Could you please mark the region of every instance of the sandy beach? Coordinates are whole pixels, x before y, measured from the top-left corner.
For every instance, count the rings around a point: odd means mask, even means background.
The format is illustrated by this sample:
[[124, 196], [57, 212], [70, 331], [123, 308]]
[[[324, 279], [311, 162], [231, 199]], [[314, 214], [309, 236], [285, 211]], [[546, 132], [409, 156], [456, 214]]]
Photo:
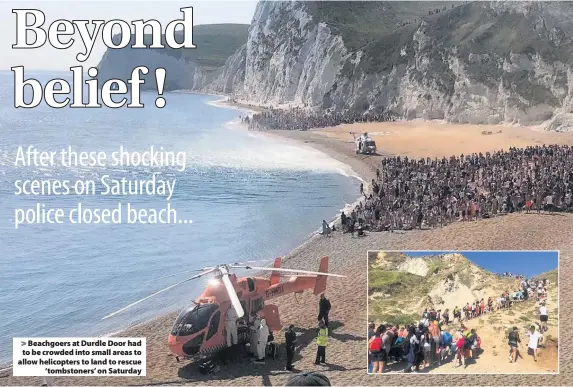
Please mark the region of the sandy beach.
[[[310, 294], [284, 296], [275, 302], [280, 308], [283, 327], [293, 323], [301, 334], [295, 356], [295, 368], [305, 371], [317, 370], [328, 376], [334, 385], [415, 385], [444, 384], [444, 378], [438, 375], [403, 375], [369, 376], [366, 371], [367, 283], [367, 250], [389, 249], [460, 250], [482, 249], [501, 250], [537, 249], [560, 250], [560, 321], [569, 321], [573, 307], [573, 236], [573, 214], [512, 214], [474, 222], [461, 222], [437, 229], [408, 231], [404, 233], [369, 233], [362, 239], [337, 232], [330, 238], [315, 236], [289, 254], [284, 261], [284, 267], [315, 270], [320, 256], [330, 256], [330, 272], [347, 275], [345, 279], [329, 278], [326, 294], [332, 304], [331, 319], [333, 327], [326, 354], [327, 366], [313, 365], [316, 352], [315, 334], [318, 298]], [[415, 121], [406, 122], [354, 124], [309, 131], [277, 131], [272, 134], [303, 142], [347, 164], [366, 181], [371, 181], [381, 156], [356, 156], [350, 132], [367, 131], [376, 141], [381, 155], [405, 155], [411, 157], [437, 157], [489, 151], [539, 144], [573, 144], [573, 133], [550, 133], [510, 126], [461, 125]], [[284, 357], [263, 365], [253, 365], [248, 359], [239, 359], [236, 364], [222, 367], [215, 375], [203, 376], [189, 363], [177, 363], [167, 348], [167, 335], [174, 318], [174, 313], [126, 330], [120, 336], [147, 337], [147, 377], [87, 378], [81, 377], [55, 378], [56, 385], [148, 385], [152, 384], [219, 385], [282, 385], [290, 374], [284, 370]], [[565, 329], [561, 329], [560, 375], [483, 375], [455, 374], [447, 377], [447, 385], [569, 385], [573, 375], [573, 344], [568, 340], [572, 335]], [[14, 378], [7, 372], [0, 375], [0, 385], [40, 385], [40, 378]], [[285, 337], [281, 331], [274, 336], [281, 340]], [[483, 135], [482, 131], [491, 131], [492, 135]], [[499, 361], [508, 361], [503, 355]]]

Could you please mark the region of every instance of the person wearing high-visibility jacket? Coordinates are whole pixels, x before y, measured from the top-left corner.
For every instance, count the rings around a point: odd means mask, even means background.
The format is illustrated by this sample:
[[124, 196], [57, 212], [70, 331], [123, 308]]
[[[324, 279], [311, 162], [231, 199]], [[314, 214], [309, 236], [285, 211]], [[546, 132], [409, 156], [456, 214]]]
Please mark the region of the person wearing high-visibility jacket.
[[315, 364], [317, 365], [326, 363], [325, 358], [325, 354], [328, 343], [328, 329], [323, 321], [319, 321], [319, 330], [317, 338], [317, 346], [318, 344], [316, 359]]

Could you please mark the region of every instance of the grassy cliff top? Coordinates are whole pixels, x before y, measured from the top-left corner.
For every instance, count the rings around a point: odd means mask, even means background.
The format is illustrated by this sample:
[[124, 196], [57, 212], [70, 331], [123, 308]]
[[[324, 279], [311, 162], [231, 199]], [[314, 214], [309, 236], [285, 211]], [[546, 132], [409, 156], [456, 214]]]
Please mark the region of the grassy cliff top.
[[[207, 25], [196, 25], [193, 29], [193, 42], [197, 48], [193, 49], [175, 49], [168, 47], [161, 49], [152, 49], [160, 53], [177, 58], [183, 58], [197, 63], [207, 71], [216, 69], [224, 65], [226, 60], [239, 48], [247, 42], [249, 25], [245, 24], [211, 24]], [[150, 44], [152, 40], [152, 34], [146, 34], [144, 38], [145, 44]], [[182, 31], [176, 31], [176, 41], [182, 42]], [[162, 36], [162, 44], [165, 42], [164, 36]], [[130, 40], [134, 41], [134, 35], [132, 35]]]
[[550, 271], [543, 273], [539, 275], [535, 276], [535, 279], [543, 279], [545, 278], [549, 280], [551, 284], [552, 283], [554, 284], [558, 283], [558, 270], [557, 268]]
[[370, 43], [376, 41], [383, 36], [391, 34], [398, 29], [417, 23], [422, 19], [433, 18], [463, 2], [433, 1], [408, 1], [386, 2], [363, 1], [343, 2], [331, 1], [325, 2], [313, 1], [304, 3], [308, 11], [313, 17], [315, 21], [325, 23], [336, 33], [342, 36], [347, 48], [351, 50], [362, 49]]
[[207, 69], [214, 69], [223, 66], [228, 58], [235, 53], [235, 51], [247, 42], [249, 24], [213, 24], [211, 25], [199, 25], [194, 27], [194, 42], [197, 48], [189, 50], [189, 49], [183, 51], [184, 57], [198, 63], [203, 67]]

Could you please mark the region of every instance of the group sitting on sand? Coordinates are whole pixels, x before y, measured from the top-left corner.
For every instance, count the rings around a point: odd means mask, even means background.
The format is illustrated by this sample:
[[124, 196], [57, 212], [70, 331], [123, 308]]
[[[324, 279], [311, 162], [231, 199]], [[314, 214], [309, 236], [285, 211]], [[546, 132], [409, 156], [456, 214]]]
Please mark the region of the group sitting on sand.
[[[573, 211], [573, 146], [543, 145], [523, 149], [511, 148], [507, 151], [456, 156], [439, 159], [428, 158], [419, 160], [397, 157], [383, 159], [376, 179], [371, 180], [372, 191], [347, 217], [346, 223], [357, 224], [370, 231], [410, 230], [425, 227], [436, 228], [457, 221], [472, 221], [514, 212]], [[343, 231], [349, 228], [343, 223]]]
[[242, 118], [242, 123], [247, 125], [250, 130], [308, 130], [314, 128], [319, 128], [330, 127], [342, 124], [349, 124], [359, 122], [384, 122], [396, 120], [397, 116], [390, 112], [360, 114], [360, 113], [351, 114], [329, 113], [315, 113], [311, 114], [302, 108], [292, 108], [287, 110], [277, 109], [270, 109], [266, 111]]
[[[483, 298], [479, 301], [469, 302], [461, 309], [455, 306], [451, 316], [449, 308], [444, 310], [431, 308], [423, 309], [420, 322], [400, 328], [391, 324], [381, 325], [377, 328], [373, 322], [369, 324], [368, 346], [369, 350], [369, 373], [383, 373], [386, 366], [392, 362], [400, 363], [407, 359], [408, 363], [402, 372], [416, 372], [429, 367], [439, 366], [454, 359], [454, 368], [461, 366], [467, 367], [471, 361], [476, 361], [478, 355], [481, 351], [481, 340], [475, 329], [468, 329], [463, 322], [479, 317], [496, 310], [509, 309], [517, 299], [508, 291], [504, 291], [500, 298], [488, 297], [487, 303]], [[548, 280], [544, 279], [535, 281], [522, 277], [523, 293], [533, 298], [537, 289], [537, 300], [539, 304], [539, 314], [540, 322], [537, 327], [533, 326], [526, 334], [530, 337], [528, 352], [537, 362], [537, 346], [543, 339], [543, 334], [547, 329], [547, 311], [546, 304]], [[510, 362], [517, 362], [518, 347], [520, 340], [516, 327], [508, 334], [508, 343], [510, 347]], [[450, 328], [457, 321], [459, 325], [452, 334]]]

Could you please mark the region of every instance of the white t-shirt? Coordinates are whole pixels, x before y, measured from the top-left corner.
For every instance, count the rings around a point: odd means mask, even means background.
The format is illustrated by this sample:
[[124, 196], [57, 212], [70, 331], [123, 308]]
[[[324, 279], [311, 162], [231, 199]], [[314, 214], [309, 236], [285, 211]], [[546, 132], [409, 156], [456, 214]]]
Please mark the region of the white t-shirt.
[[533, 333], [529, 333], [529, 342], [528, 347], [532, 349], [537, 349], [538, 344], [539, 340], [542, 336], [540, 332], [536, 331]]
[[541, 315], [545, 316], [549, 315], [547, 313], [547, 308], [545, 306], [541, 306], [539, 309], [540, 316]]

